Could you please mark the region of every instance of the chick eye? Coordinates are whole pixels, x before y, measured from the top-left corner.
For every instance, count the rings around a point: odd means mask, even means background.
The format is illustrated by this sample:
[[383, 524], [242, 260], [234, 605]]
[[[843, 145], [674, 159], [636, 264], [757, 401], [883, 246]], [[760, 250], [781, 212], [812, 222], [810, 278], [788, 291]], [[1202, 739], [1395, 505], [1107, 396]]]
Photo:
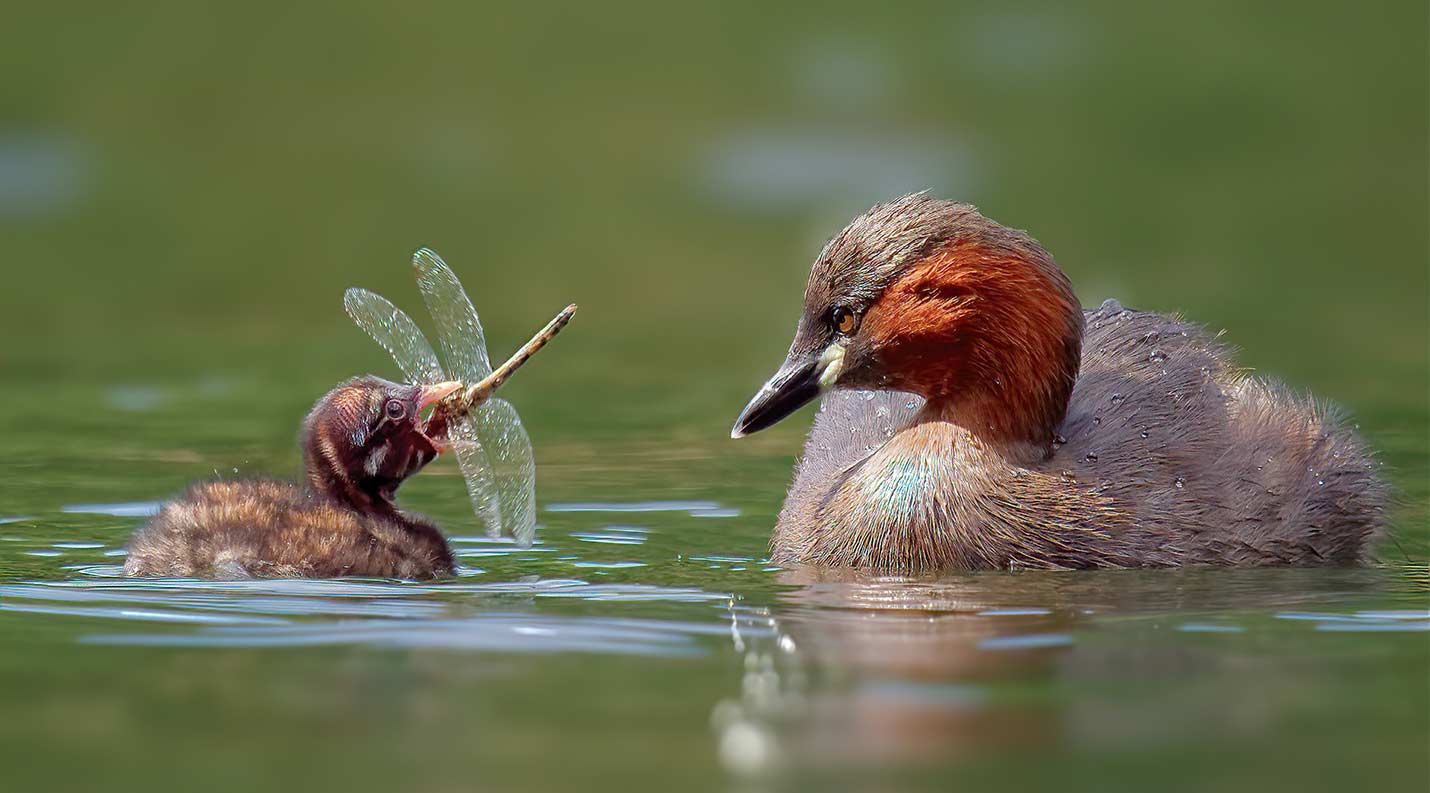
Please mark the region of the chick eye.
[[391, 399], [386, 404], [385, 411], [388, 418], [394, 420], [400, 420], [405, 418], [407, 412], [406, 407], [401, 400]]
[[856, 331], [859, 325], [859, 317], [853, 310], [845, 306], [836, 306], [831, 313], [831, 321], [834, 327], [839, 333], [847, 335]]

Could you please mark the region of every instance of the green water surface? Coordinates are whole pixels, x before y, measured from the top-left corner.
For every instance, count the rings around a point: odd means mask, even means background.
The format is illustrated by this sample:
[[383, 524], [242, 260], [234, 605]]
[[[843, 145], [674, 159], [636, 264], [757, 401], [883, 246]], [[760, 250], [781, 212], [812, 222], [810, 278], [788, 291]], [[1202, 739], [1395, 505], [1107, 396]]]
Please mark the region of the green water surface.
[[[0, 33], [0, 790], [1027, 790], [1424, 790], [1430, 779], [1430, 558], [1427, 378], [1427, 12], [1422, 2], [1385, 2], [1352, 8], [1217, 1], [1168, 7], [1134, 4], [709, 5], [233, 4], [14, 8]], [[921, 188], [976, 203], [993, 218], [1031, 231], [1053, 252], [1088, 306], [1109, 298], [1223, 327], [1247, 365], [1342, 405], [1382, 457], [1400, 499], [1378, 565], [1361, 569], [955, 574], [915, 580], [855, 579], [770, 568], [765, 548], [810, 411], [740, 443], [726, 438], [734, 416], [786, 350], [810, 261], [824, 239], [869, 203]], [[397, 373], [341, 313], [342, 289], [365, 285], [422, 316], [405, 262], [419, 244], [441, 251], [473, 293], [495, 355], [504, 355], [568, 301], [582, 306], [571, 326], [506, 388], [536, 444], [540, 543], [527, 551], [483, 538], [451, 461], [439, 461], [402, 489], [403, 504], [434, 516], [455, 539], [465, 571], [449, 582], [131, 582], [115, 577], [126, 538], [153, 505], [195, 479], [297, 472], [297, 423], [316, 396], [352, 373]]]

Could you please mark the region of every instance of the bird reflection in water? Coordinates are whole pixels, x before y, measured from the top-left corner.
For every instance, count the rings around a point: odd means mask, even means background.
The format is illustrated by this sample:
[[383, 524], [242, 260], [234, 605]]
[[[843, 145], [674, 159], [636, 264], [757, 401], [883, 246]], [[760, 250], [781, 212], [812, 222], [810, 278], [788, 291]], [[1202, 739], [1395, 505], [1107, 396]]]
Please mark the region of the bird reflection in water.
[[[789, 770], [804, 774], [955, 764], [989, 752], [1041, 750], [1067, 744], [1138, 740], [1139, 734], [1217, 734], [1227, 718], [1238, 719], [1249, 733], [1262, 729], [1266, 702], [1211, 705], [1185, 679], [1196, 674], [1212, 675], [1225, 660], [1199, 643], [1172, 640], [1189, 611], [1200, 617], [1191, 627], [1241, 631], [1240, 625], [1221, 621], [1217, 614], [1306, 609], [1357, 592], [1373, 592], [1385, 582], [1375, 571], [1229, 570], [979, 573], [934, 577], [890, 576], [827, 568], [801, 567], [779, 571], [778, 580], [789, 587], [771, 608], [731, 605], [732, 638], [743, 661], [739, 694], [717, 703], [712, 713], [720, 761], [737, 778], [758, 780]], [[1182, 681], [1181, 691], [1124, 703], [1085, 694], [1167, 679]], [[1260, 696], [1295, 698], [1298, 684], [1267, 657], [1264, 670], [1253, 666], [1238, 671], [1249, 677], [1265, 673]], [[1190, 715], [1181, 722], [1165, 718], [1169, 700]], [[1102, 632], [1136, 635], [1136, 642], [1098, 636]], [[1126, 680], [1128, 670], [1137, 670], [1137, 681]]]

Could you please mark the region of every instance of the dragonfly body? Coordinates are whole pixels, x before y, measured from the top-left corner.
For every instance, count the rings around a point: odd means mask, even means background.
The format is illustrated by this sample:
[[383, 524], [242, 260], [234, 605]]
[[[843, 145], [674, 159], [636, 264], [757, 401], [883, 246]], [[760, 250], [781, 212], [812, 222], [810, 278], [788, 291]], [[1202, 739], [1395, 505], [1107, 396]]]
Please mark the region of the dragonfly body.
[[494, 392], [521, 366], [537, 351], [552, 339], [566, 325], [578, 308], [575, 304], [566, 307], [507, 361], [480, 381], [467, 385], [438, 404], [428, 421], [426, 430], [432, 437], [444, 437], [450, 425], [469, 416], [491, 397]]

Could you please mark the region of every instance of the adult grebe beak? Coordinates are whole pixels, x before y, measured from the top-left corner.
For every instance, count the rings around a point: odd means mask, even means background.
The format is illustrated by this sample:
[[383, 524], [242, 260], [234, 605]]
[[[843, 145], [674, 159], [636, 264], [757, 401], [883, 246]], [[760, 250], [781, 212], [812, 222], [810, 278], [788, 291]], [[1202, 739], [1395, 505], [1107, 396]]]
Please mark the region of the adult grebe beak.
[[842, 370], [844, 347], [836, 343], [819, 352], [792, 352], [778, 370], [757, 392], [738, 417], [731, 431], [731, 438], [740, 438], [774, 425], [816, 397], [824, 390], [832, 386]]

